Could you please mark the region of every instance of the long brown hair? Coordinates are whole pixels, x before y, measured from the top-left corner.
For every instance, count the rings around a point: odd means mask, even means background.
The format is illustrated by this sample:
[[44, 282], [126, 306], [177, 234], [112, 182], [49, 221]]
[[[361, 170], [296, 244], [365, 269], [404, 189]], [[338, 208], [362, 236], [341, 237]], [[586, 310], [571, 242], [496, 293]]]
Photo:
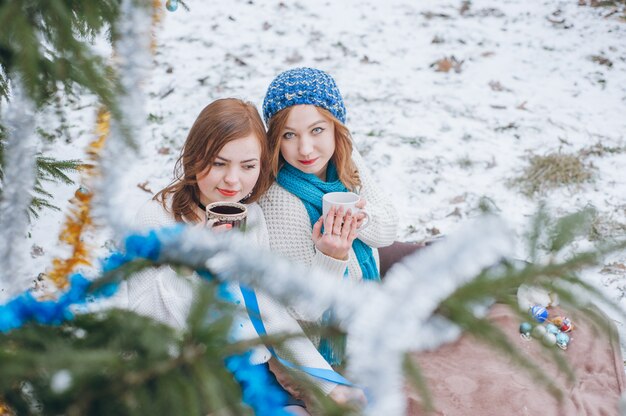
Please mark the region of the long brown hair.
[[270, 172], [269, 155], [267, 142], [264, 138], [266, 133], [262, 120], [255, 106], [248, 102], [232, 98], [217, 100], [206, 106], [200, 113], [190, 130], [174, 169], [174, 179], [171, 184], [156, 194], [153, 199], [161, 202], [167, 211], [167, 196], [172, 195], [171, 211], [177, 221], [185, 220], [196, 222], [201, 220], [194, 210], [200, 200], [200, 191], [197, 184], [197, 175], [209, 168], [223, 147], [230, 142], [253, 134], [258, 138], [261, 147], [260, 172], [258, 180], [251, 194], [244, 202], [248, 203], [256, 201], [270, 186], [272, 179]]
[[[335, 151], [331, 159], [336, 167], [339, 179], [348, 190], [354, 191], [361, 186], [361, 183], [358, 171], [351, 157], [353, 148], [351, 135], [347, 127], [337, 119], [327, 110], [320, 107], [315, 108], [326, 118], [333, 123], [335, 132]], [[285, 161], [280, 152], [280, 146], [281, 134], [286, 124], [290, 112], [293, 106], [284, 109], [278, 112], [269, 120], [268, 133], [269, 148], [271, 153], [270, 159], [271, 173], [275, 178]]]

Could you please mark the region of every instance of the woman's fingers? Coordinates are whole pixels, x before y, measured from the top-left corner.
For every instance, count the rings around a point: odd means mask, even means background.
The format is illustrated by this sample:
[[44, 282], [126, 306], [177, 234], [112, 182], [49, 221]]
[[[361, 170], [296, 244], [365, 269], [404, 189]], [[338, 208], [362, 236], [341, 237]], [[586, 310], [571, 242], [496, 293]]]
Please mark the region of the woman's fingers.
[[342, 207], [340, 207], [340, 208], [336, 210], [335, 215], [334, 223], [332, 231], [332, 234], [336, 236], [340, 236], [345, 219], [344, 217], [345, 215], [344, 211]]
[[351, 222], [348, 240], [351, 244], [357, 238], [359, 222], [355, 219]]
[[356, 214], [355, 215], [357, 222], [357, 228], [360, 228], [363, 223], [363, 222], [366, 217], [366, 216], [365, 212], [361, 211]]
[[314, 243], [318, 243], [316, 242], [322, 237], [321, 234], [322, 225], [324, 224], [324, 218], [322, 215], [316, 222], [313, 227], [312, 234], [312, 238]]
[[325, 219], [324, 222], [324, 235], [328, 235], [333, 233], [333, 228], [335, 219], [336, 211], [336, 207], [332, 206], [327, 214]]
[[360, 209], [364, 209], [367, 203], [367, 200], [361, 197], [361, 199], [355, 203], [355, 206]]
[[[313, 226], [312, 238], [317, 249], [328, 256], [343, 260], [347, 259], [353, 242], [356, 238], [358, 233], [357, 225], [357, 218], [350, 209], [344, 213], [343, 208], [331, 207], [325, 218], [320, 218]], [[324, 229], [323, 235], [321, 232], [321, 227], [323, 223]]]
[[350, 232], [354, 218], [352, 215], [352, 212], [349, 208], [344, 218], [343, 224], [341, 232], [341, 238], [346, 241], [349, 237]]
[[227, 223], [225, 224], [211, 226], [213, 227], [211, 229], [216, 232], [223, 232], [228, 231], [232, 229], [232, 224]]

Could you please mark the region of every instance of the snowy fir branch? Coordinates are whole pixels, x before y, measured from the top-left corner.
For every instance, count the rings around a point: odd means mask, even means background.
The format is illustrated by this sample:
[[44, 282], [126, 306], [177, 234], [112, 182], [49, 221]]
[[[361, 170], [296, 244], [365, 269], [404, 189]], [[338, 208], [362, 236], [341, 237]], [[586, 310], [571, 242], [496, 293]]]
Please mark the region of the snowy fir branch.
[[[28, 212], [31, 218], [38, 218], [42, 210], [46, 208], [58, 211], [60, 208], [53, 203], [54, 196], [44, 188], [44, 182], [55, 183], [74, 184], [74, 181], [67, 174], [80, 170], [81, 160], [60, 160], [50, 157], [40, 155], [36, 157], [36, 171], [35, 184], [33, 189], [34, 193]], [[6, 138], [2, 131], [0, 131], [0, 181], [3, 181], [4, 145]], [[0, 200], [2, 197], [2, 188], [0, 185]]]

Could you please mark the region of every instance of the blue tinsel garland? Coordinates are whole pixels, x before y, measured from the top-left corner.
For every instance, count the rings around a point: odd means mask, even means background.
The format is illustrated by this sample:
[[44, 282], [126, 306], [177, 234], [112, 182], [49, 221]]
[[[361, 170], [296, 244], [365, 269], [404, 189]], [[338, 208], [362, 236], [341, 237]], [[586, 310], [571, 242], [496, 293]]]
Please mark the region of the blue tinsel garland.
[[[70, 307], [84, 304], [91, 299], [110, 297], [118, 290], [118, 282], [104, 285], [95, 291], [90, 291], [91, 281], [78, 272], [69, 277], [70, 288], [58, 300], [37, 301], [29, 291], [22, 293], [0, 307], [0, 331], [5, 333], [21, 327], [30, 320], [49, 325], [57, 325], [74, 317]], [[268, 383], [269, 375], [266, 367], [250, 364], [249, 353], [231, 356], [226, 359], [226, 366], [241, 386], [243, 402], [247, 404], [260, 416], [286, 416], [290, 414], [283, 410], [286, 400], [285, 393], [277, 387]], [[178, 226], [161, 229], [157, 231], [152, 230], [145, 234], [132, 234], [125, 239], [126, 253], [116, 252], [103, 262], [102, 269], [104, 273], [110, 272], [136, 259], [148, 259], [156, 262], [160, 255], [162, 239], [166, 239], [179, 234], [183, 230], [183, 226]], [[213, 278], [207, 270], [199, 270], [198, 274], [209, 281]]]

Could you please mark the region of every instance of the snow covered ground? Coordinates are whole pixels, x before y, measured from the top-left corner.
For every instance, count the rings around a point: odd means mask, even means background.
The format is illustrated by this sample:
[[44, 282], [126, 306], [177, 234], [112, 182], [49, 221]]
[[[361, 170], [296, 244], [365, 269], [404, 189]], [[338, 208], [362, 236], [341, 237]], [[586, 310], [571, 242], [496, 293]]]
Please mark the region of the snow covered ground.
[[[130, 219], [140, 204], [168, 183], [181, 145], [198, 112], [213, 99], [232, 96], [250, 100], [260, 107], [267, 85], [279, 72], [297, 66], [314, 66], [333, 74], [346, 101], [348, 127], [378, 182], [397, 206], [401, 220], [397, 238], [412, 241], [454, 232], [458, 225], [479, 213], [479, 202], [484, 198], [505, 218], [520, 241], [540, 201], [545, 201], [553, 214], [561, 215], [592, 205], [598, 213], [592, 238], [623, 238], [626, 234], [626, 26], [624, 12], [613, 7], [590, 7], [574, 1], [450, 1], [350, 0], [319, 2], [263, 0], [216, 2], [188, 0], [190, 11], [165, 12], [157, 34], [158, 45], [152, 68], [144, 86], [147, 102], [145, 128], [136, 139], [141, 148], [135, 166], [120, 166], [127, 174], [125, 216]], [[580, 185], [562, 186], [528, 198], [513, 181], [522, 174], [532, 157], [551, 154], [576, 155], [590, 171], [593, 179]], [[32, 260], [17, 277], [28, 284], [47, 269], [53, 256], [68, 254], [57, 238], [65, 213], [46, 211], [31, 227], [29, 241]], [[50, 154], [62, 158], [84, 158], [84, 147], [93, 137], [96, 102], [87, 98], [68, 109], [71, 141], [56, 140]], [[618, 253], [586, 276], [608, 291], [610, 297], [626, 305], [626, 253]], [[50, 188], [64, 211], [76, 188], [61, 185]], [[113, 246], [104, 232], [88, 238], [101, 256]], [[46, 125], [50, 131], [58, 122], [51, 116]], [[525, 247], [518, 245], [519, 257], [525, 258]], [[594, 241], [580, 241], [579, 247], [589, 246]]]

